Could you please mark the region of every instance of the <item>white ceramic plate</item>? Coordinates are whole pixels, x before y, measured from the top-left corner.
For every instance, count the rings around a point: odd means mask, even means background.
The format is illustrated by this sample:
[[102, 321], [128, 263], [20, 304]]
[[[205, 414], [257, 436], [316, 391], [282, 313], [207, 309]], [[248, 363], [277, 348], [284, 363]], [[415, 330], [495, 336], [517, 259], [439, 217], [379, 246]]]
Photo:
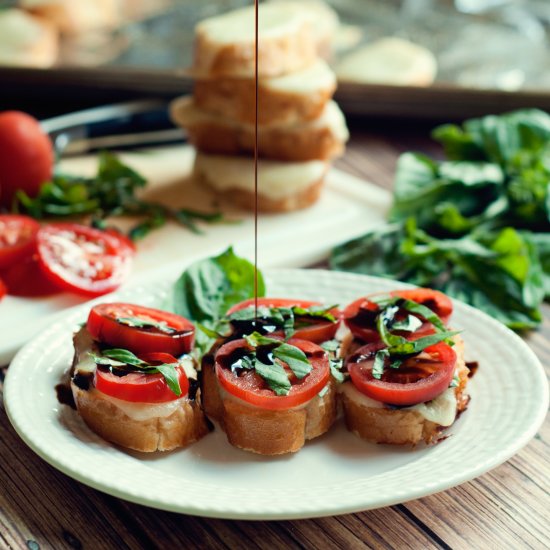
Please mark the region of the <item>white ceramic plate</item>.
[[[307, 444], [298, 454], [276, 458], [261, 457], [232, 448], [226, 441], [223, 432], [216, 430], [188, 449], [149, 455], [126, 452], [105, 442], [86, 428], [74, 411], [57, 403], [53, 387], [72, 360], [71, 333], [77, 323], [85, 319], [89, 305], [79, 306], [24, 347], [8, 370], [4, 398], [8, 414], [16, 430], [30, 447], [52, 465], [73, 478], [112, 495], [157, 508], [202, 516], [253, 519], [303, 518], [346, 513], [394, 504], [441, 491], [480, 475], [508, 459], [534, 436], [544, 417], [548, 402], [548, 387], [541, 365], [533, 353], [519, 337], [486, 315], [464, 304], [457, 303], [453, 325], [464, 329], [468, 360], [479, 360], [481, 368], [470, 383], [472, 400], [469, 408], [449, 431], [452, 436], [433, 448], [404, 449], [366, 443], [347, 432], [341, 420], [325, 435]], [[387, 280], [333, 272], [306, 270], [268, 270], [267, 287], [271, 296], [299, 297], [344, 304], [365, 293], [388, 290], [400, 285]], [[119, 294], [119, 298], [149, 305], [161, 302], [170, 284], [138, 287]]]

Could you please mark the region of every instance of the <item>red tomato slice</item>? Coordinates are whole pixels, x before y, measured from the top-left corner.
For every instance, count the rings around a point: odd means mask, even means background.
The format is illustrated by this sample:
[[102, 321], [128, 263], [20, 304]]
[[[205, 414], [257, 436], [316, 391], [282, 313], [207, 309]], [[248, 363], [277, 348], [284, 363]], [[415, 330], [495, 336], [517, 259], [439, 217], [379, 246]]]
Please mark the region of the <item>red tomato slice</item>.
[[35, 253], [19, 261], [7, 269], [0, 271], [0, 275], [4, 281], [10, 295], [33, 298], [36, 297], [42, 297], [60, 293], [61, 289], [53, 283], [45, 276], [39, 263], [37, 254]]
[[[453, 309], [452, 302], [445, 294], [431, 289], [419, 288], [420, 289], [400, 290], [384, 293], [376, 293], [357, 299], [346, 307], [343, 314], [344, 322], [355, 337], [366, 342], [374, 342], [379, 340], [379, 335], [376, 326], [375, 321], [380, 309], [378, 305], [368, 298], [384, 294], [388, 294], [393, 297], [398, 296], [422, 304], [436, 313], [445, 325], [449, 322]], [[415, 331], [415, 335], [426, 335], [434, 332], [432, 324], [425, 321], [422, 326]], [[410, 333], [396, 331], [396, 334], [409, 335]]]
[[40, 227], [39, 223], [32, 218], [26, 216], [5, 214], [0, 216], [0, 269], [8, 268], [29, 256], [34, 252], [36, 236]]
[[[189, 381], [182, 366], [176, 367], [181, 393], [178, 397], [168, 386], [164, 378], [160, 373], [154, 374], [146, 374], [133, 372], [120, 377], [103, 367], [97, 367], [95, 375], [95, 388], [105, 394], [126, 401], [152, 404], [168, 402], [186, 396], [189, 390]], [[140, 357], [151, 364], [177, 363], [177, 359], [169, 354], [163, 353], [155, 353]]]
[[39, 261], [47, 277], [54, 283], [64, 289], [91, 296], [98, 296], [115, 290], [127, 277], [130, 271], [133, 252], [123, 240], [111, 234], [85, 226], [68, 223], [56, 223], [42, 227], [39, 231], [37, 237]]
[[17, 189], [21, 189], [32, 197], [37, 195], [42, 184], [51, 179], [54, 165], [54, 153], [51, 140], [42, 130], [38, 121], [26, 113], [15, 111], [0, 112], [0, 205], [10, 208]]
[[7, 288], [2, 280], [0, 278], [0, 301], [2, 300], [7, 293]]
[[[336, 322], [332, 322], [325, 320], [308, 319], [304, 316], [304, 321], [312, 324], [305, 327], [297, 329], [293, 336], [294, 338], [306, 340], [315, 343], [321, 343], [334, 338], [340, 324], [341, 317], [341, 313], [336, 307], [330, 311], [336, 320]], [[273, 308], [282, 307], [288, 308], [294, 306], [305, 308], [322, 305], [320, 302], [301, 300], [274, 298], [258, 298], [258, 306]], [[249, 299], [235, 305], [228, 310], [227, 315], [235, 312], [255, 305], [255, 299]], [[275, 336], [283, 336], [283, 331], [278, 331], [271, 334]]]
[[[87, 322], [87, 329], [95, 340], [113, 346], [129, 350], [138, 355], [161, 351], [177, 356], [190, 352], [193, 346], [195, 329], [192, 323], [185, 318], [171, 313], [151, 308], [122, 303], [108, 303], [97, 305], [91, 309]], [[143, 321], [163, 324], [173, 332], [169, 333], [158, 328], [152, 327], [145, 327], [141, 328], [129, 325], [117, 320], [122, 318], [136, 318]]]
[[240, 349], [251, 349], [243, 338], [231, 341], [220, 348], [215, 358], [216, 373], [220, 385], [231, 394], [251, 404], [264, 409], [275, 410], [288, 409], [302, 404], [310, 400], [324, 388], [329, 381], [330, 375], [328, 357], [324, 350], [314, 343], [298, 339], [290, 339], [288, 343], [297, 347], [306, 353], [312, 366], [312, 371], [302, 379], [298, 379], [290, 372], [289, 379], [292, 385], [289, 395], [279, 396], [274, 393], [263, 379], [253, 371], [249, 370], [237, 375], [231, 371], [230, 366], [231, 356]]
[[347, 362], [347, 368], [354, 386], [362, 393], [376, 401], [401, 406], [408, 406], [430, 401], [445, 391], [449, 386], [453, 377], [457, 358], [454, 350], [448, 345], [442, 342], [426, 348], [421, 354], [407, 359], [403, 365], [397, 369], [385, 368], [381, 380], [375, 379], [372, 375], [375, 353], [386, 346], [381, 342], [375, 342], [362, 347], [353, 354]]

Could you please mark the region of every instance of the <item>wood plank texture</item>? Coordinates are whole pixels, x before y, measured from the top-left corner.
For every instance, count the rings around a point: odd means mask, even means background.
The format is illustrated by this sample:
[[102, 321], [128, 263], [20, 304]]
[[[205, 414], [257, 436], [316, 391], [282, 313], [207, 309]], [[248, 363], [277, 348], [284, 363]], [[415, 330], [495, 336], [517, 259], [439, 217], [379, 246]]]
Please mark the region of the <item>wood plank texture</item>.
[[[549, 548], [550, 502], [548, 491], [548, 456], [550, 436], [550, 423], [546, 423], [535, 439], [513, 459], [478, 479], [442, 493], [397, 506], [345, 516], [296, 521], [258, 522], [213, 520], [180, 515], [150, 509], [113, 498], [86, 487], [59, 473], [36, 456], [15, 434], [2, 408], [0, 414], [0, 548], [44, 549], [171, 548], [246, 548], [254, 549], [305, 548], [446, 549], [499, 548]], [[397, 156], [404, 150], [438, 151], [429, 140], [428, 127], [409, 122], [407, 127], [397, 124], [357, 124], [352, 133], [354, 138], [345, 157], [338, 162], [338, 167], [390, 189]], [[546, 366], [550, 366], [550, 306], [544, 306], [545, 321], [541, 330], [528, 336], [526, 340]]]

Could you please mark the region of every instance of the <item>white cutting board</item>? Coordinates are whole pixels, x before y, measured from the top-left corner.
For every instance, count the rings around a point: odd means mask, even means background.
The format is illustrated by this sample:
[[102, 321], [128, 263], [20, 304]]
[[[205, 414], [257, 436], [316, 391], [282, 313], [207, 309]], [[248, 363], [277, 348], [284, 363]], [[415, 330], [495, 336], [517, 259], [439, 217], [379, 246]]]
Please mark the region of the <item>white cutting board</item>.
[[[259, 219], [259, 267], [302, 267], [321, 260], [332, 247], [383, 223], [391, 199], [389, 193], [378, 187], [333, 168], [329, 173], [321, 200], [310, 209], [286, 214], [262, 214]], [[200, 224], [205, 234], [197, 235], [173, 222], [154, 232], [138, 243], [138, 252], [135, 258], [133, 273], [125, 286], [165, 274], [172, 276], [197, 259], [219, 253], [231, 244], [239, 254], [253, 260], [254, 240], [254, 218], [252, 213], [238, 209], [228, 204], [219, 204], [218, 208], [237, 223], [212, 225]], [[145, 196], [149, 199], [175, 206], [209, 210], [216, 202], [216, 198], [210, 191], [195, 184], [190, 177], [195, 152], [190, 146], [181, 145], [123, 154], [121, 159], [149, 180]], [[53, 297], [33, 299], [19, 298], [9, 296], [0, 302], [0, 365], [8, 363], [19, 348], [50, 322], [50, 316], [87, 299], [65, 293]], [[88, 156], [62, 160], [61, 169], [68, 173], [87, 176], [94, 176], [96, 169], [96, 156]], [[115, 223], [125, 228], [133, 222], [120, 219]]]

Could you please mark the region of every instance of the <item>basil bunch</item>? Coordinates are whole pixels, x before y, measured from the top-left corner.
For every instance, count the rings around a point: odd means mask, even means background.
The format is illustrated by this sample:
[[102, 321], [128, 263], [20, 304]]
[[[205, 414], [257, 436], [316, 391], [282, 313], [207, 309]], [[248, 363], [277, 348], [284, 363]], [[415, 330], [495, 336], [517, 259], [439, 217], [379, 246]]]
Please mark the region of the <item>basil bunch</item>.
[[400, 157], [395, 178], [394, 202], [389, 214], [390, 225], [335, 248], [331, 257], [331, 268], [386, 277], [440, 290], [480, 309], [512, 328], [518, 330], [534, 328], [541, 322], [540, 306], [545, 297], [550, 299], [550, 115], [538, 110], [521, 110], [512, 113], [469, 120], [462, 126], [447, 125], [436, 128], [432, 136], [443, 145], [448, 159], [440, 163], [421, 154], [405, 153]]

